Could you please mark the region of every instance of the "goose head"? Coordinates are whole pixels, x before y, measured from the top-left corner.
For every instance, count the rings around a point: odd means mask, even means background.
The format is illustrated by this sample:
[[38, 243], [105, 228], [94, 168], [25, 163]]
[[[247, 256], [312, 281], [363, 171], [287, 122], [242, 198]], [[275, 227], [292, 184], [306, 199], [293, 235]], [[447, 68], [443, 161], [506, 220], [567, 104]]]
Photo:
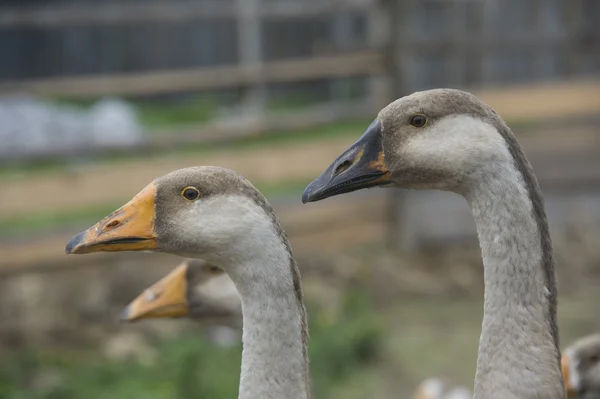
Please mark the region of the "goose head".
[[561, 359], [563, 375], [567, 391], [570, 396], [575, 395], [582, 398], [600, 397], [600, 334], [592, 334], [577, 341], [565, 350]]
[[247, 180], [235, 172], [224, 168], [207, 166], [181, 169], [157, 178], [136, 195], [132, 200], [91, 227], [72, 238], [66, 246], [66, 254], [83, 254], [96, 252], [141, 251], [159, 251], [190, 258], [200, 258], [225, 270], [230, 276], [253, 271], [241, 269], [240, 265], [249, 263], [258, 256], [268, 256], [264, 243], [282, 235], [271, 207], [259, 191]]
[[241, 302], [238, 291], [232, 281], [223, 270], [205, 261], [198, 259], [186, 259], [169, 274], [148, 288], [137, 297], [125, 308], [121, 320], [131, 322], [151, 318], [178, 318], [187, 317], [199, 320], [208, 320], [229, 325], [229, 321], [235, 322], [241, 319]]
[[453, 89], [434, 89], [415, 93], [399, 99], [385, 107], [357, 141], [341, 154], [321, 175], [308, 185], [303, 194], [303, 203], [317, 201], [333, 196], [375, 186], [388, 186], [412, 189], [439, 189], [459, 192], [488, 165], [506, 160], [506, 140], [514, 139], [501, 119], [492, 109], [470, 93]]

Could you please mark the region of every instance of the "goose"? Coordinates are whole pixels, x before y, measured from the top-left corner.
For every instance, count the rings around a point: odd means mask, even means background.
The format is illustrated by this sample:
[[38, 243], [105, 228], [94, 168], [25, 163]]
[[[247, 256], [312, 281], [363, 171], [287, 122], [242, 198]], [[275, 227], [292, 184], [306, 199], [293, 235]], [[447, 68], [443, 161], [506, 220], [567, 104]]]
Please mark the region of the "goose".
[[565, 349], [562, 358], [562, 365], [566, 388], [569, 396], [575, 396], [584, 399], [600, 399], [600, 334], [590, 334], [579, 339]]
[[73, 237], [66, 246], [66, 254], [85, 254], [98, 252], [141, 251], [159, 251], [183, 257], [202, 259], [223, 269], [235, 284], [241, 299], [243, 319], [243, 346], [238, 397], [246, 399], [271, 398], [310, 399], [309, 369], [307, 354], [307, 323], [299, 272], [286, 234], [268, 201], [249, 181], [234, 171], [218, 167], [201, 166], [177, 170], [154, 180], [127, 203], [88, 229]]
[[399, 99], [382, 109], [360, 138], [340, 155], [325, 171], [307, 186], [302, 196], [303, 203], [319, 201], [337, 195], [375, 186], [411, 189], [432, 189], [449, 191], [463, 196], [470, 207], [475, 221], [484, 265], [484, 311], [474, 386], [474, 399], [487, 399], [561, 399], [566, 397], [561, 369], [557, 315], [557, 287], [551, 240], [542, 195], [532, 168], [516, 138], [501, 117], [490, 107], [469, 92], [453, 89], [434, 89], [414, 93]]
[[232, 281], [222, 269], [201, 259], [184, 259], [173, 271], [138, 295], [124, 310], [121, 317], [122, 321], [132, 322], [150, 318], [178, 318], [187, 317], [199, 321], [209, 321], [214, 324], [241, 329], [242, 312], [240, 296]]
[[443, 378], [430, 377], [422, 381], [418, 386], [413, 395], [413, 399], [471, 399], [472, 395], [468, 388], [461, 386], [451, 384], [447, 379]]

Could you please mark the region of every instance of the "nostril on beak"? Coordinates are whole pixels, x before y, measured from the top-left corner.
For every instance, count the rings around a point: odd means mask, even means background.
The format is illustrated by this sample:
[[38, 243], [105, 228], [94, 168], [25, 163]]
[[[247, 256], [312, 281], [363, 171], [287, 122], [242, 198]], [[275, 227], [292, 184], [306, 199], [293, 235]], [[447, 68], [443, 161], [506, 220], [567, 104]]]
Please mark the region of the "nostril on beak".
[[334, 174], [337, 175], [345, 171], [346, 170], [351, 166], [352, 162], [348, 160], [346, 160], [342, 162], [336, 167]]
[[109, 223], [105, 225], [104, 229], [107, 230], [112, 229], [119, 226], [122, 223], [118, 220], [114, 220]]

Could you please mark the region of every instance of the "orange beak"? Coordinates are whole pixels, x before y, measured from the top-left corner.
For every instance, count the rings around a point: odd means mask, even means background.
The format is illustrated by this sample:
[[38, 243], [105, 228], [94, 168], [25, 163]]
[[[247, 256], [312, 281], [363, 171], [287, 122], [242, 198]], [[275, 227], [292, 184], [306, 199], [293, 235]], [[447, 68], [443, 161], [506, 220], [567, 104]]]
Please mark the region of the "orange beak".
[[130, 322], [150, 318], [185, 317], [189, 315], [189, 308], [187, 298], [187, 272], [188, 266], [185, 261], [165, 277], [147, 289], [131, 302], [125, 309], [120, 320]]
[[561, 359], [561, 368], [567, 394], [570, 396], [576, 393], [575, 389], [571, 384], [570, 380], [569, 361], [569, 357], [563, 353]]
[[108, 252], [152, 250], [157, 248], [155, 229], [154, 228], [156, 187], [152, 182], [126, 204], [85, 231], [72, 238], [67, 245], [65, 252], [69, 254], [83, 254], [104, 251]]

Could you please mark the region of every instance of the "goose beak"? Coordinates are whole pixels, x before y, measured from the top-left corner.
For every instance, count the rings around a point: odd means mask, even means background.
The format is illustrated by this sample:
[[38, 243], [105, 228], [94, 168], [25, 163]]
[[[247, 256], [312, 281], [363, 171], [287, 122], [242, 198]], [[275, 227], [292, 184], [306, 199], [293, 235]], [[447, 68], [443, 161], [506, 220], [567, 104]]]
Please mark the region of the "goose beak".
[[570, 379], [570, 370], [569, 357], [568, 355], [563, 353], [562, 357], [561, 358], [561, 368], [567, 394], [570, 395], [577, 393], [575, 389], [572, 385]]
[[384, 159], [384, 154], [382, 142], [382, 130], [381, 123], [376, 119], [367, 129], [362, 136], [341, 155], [318, 177], [306, 187], [302, 197], [302, 203], [319, 201], [333, 196], [371, 187], [386, 185], [391, 182], [390, 173]]
[[154, 230], [156, 188], [155, 184], [150, 184], [139, 193], [129, 202], [100, 221], [93, 226], [72, 238], [67, 245], [65, 250], [66, 254], [83, 254], [104, 251], [108, 252], [127, 251], [152, 250], [157, 248], [155, 229]]
[[189, 315], [189, 305], [187, 299], [187, 264], [182, 264], [165, 277], [147, 289], [131, 302], [124, 310], [121, 317], [121, 321], [131, 322], [143, 319], [154, 318], [181, 317], [185, 317]]

